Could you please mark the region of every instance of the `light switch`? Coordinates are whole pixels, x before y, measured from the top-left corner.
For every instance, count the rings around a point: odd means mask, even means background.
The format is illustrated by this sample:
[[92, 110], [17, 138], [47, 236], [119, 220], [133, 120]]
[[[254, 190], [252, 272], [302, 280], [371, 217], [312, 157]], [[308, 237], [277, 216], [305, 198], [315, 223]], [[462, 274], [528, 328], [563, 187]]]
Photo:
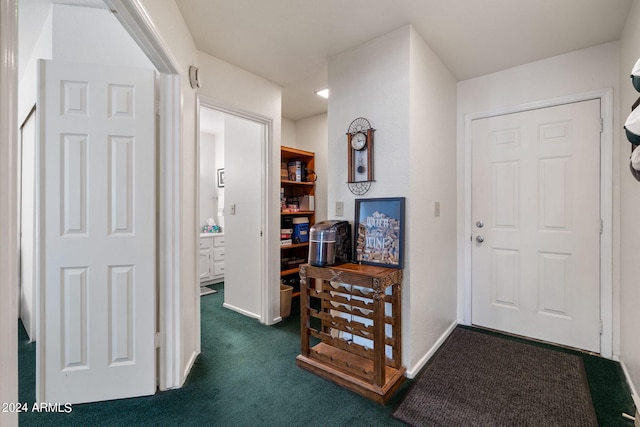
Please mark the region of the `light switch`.
[[344, 215], [344, 202], [342, 201], [336, 201], [335, 214], [336, 216], [341, 217]]
[[231, 215], [235, 215], [236, 213], [236, 206], [233, 202], [231, 205], [230, 203], [230, 213]]
[[439, 217], [440, 215], [440, 202], [438, 201], [437, 200], [434, 204], [434, 217]]

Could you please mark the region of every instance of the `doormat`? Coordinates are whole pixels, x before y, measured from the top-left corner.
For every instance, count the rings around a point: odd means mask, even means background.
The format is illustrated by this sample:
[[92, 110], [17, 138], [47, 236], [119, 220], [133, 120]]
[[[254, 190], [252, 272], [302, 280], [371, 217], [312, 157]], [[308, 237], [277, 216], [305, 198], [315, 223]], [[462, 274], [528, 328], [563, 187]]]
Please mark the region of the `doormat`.
[[580, 426], [585, 427], [598, 425], [590, 394], [585, 371], [581, 357], [459, 327], [454, 330], [414, 382], [406, 396], [393, 413], [394, 417], [412, 426], [483, 426]]

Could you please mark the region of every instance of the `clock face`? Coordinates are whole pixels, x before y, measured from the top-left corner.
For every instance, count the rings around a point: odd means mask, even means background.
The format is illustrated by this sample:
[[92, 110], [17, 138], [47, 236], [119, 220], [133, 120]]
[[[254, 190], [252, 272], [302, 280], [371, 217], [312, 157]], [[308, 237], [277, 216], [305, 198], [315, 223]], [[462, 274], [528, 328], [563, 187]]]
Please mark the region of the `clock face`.
[[366, 136], [362, 132], [358, 132], [358, 133], [352, 135], [351, 140], [351, 146], [353, 149], [358, 151], [364, 149], [366, 145]]

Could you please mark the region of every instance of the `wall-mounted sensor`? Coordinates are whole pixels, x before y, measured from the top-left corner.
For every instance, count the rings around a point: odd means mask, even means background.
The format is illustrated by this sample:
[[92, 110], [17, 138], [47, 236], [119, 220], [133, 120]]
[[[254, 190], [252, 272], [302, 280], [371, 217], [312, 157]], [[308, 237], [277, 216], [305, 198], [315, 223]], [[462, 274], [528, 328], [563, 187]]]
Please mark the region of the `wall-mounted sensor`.
[[199, 73], [199, 68], [194, 66], [190, 66], [189, 69], [189, 79], [191, 87], [194, 89], [200, 88]]

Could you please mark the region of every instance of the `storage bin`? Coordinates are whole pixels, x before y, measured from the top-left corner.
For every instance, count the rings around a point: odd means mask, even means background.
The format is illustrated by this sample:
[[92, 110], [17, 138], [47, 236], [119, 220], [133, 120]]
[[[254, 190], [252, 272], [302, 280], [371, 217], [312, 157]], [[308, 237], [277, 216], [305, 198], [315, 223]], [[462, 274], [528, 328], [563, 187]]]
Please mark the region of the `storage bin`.
[[292, 238], [294, 243], [305, 243], [309, 242], [309, 219], [306, 217], [302, 217], [298, 218], [293, 218], [293, 233]]
[[301, 161], [292, 161], [288, 163], [288, 177], [290, 181], [303, 182], [306, 178], [305, 169], [306, 171], [306, 164]]
[[283, 318], [289, 317], [291, 313], [291, 307], [292, 295], [293, 287], [291, 286], [280, 284], [280, 316]]

